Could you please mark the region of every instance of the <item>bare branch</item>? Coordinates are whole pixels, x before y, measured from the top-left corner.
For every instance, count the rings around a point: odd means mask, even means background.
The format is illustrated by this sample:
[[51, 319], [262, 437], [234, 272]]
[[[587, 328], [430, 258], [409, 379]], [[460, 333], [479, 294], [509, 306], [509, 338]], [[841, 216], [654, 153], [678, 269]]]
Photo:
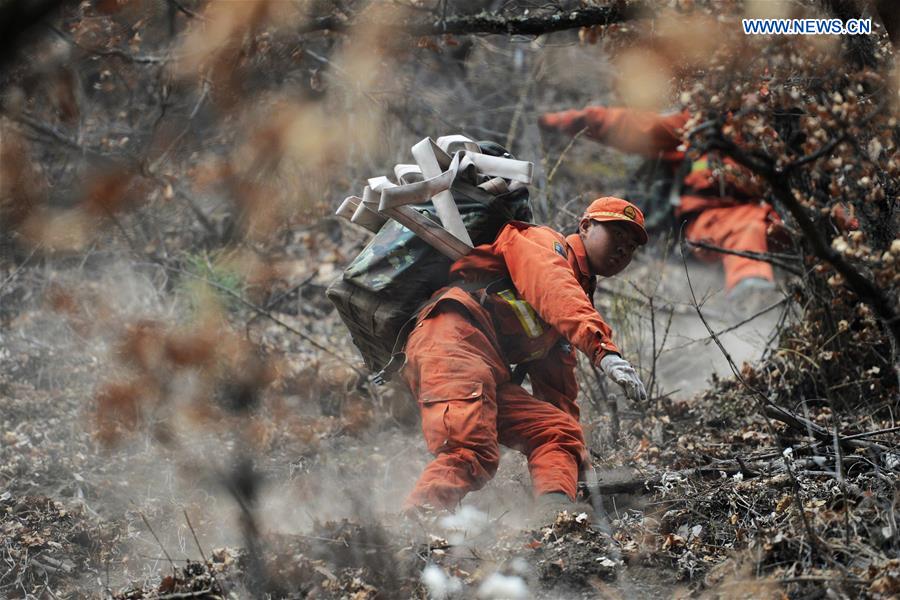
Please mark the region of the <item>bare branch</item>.
[[803, 272], [784, 261], [791, 259], [797, 260], [795, 257], [766, 252], [741, 251], [728, 249], [701, 241], [694, 241], [686, 238], [686, 243], [692, 247], [723, 254], [739, 256], [769, 263], [797, 276], [802, 276]]
[[[574, 10], [514, 17], [506, 17], [485, 11], [475, 14], [451, 16], [446, 18], [422, 19], [412, 19], [405, 21], [376, 23], [380, 28], [402, 32], [416, 36], [424, 36], [448, 34], [479, 34], [530, 35], [537, 36], [558, 31], [613, 24], [638, 18], [644, 7], [643, 2], [631, 2], [599, 7], [585, 7]], [[352, 29], [360, 24], [335, 15], [312, 18], [299, 28], [299, 34], [326, 30], [340, 32]]]

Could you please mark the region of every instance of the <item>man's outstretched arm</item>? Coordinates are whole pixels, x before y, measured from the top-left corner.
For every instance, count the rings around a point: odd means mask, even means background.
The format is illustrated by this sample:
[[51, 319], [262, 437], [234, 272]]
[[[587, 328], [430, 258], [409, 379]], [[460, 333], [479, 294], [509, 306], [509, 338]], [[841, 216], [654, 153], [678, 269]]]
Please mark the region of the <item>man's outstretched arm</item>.
[[512, 222], [505, 227], [494, 242], [494, 251], [503, 258], [512, 281], [520, 296], [533, 307], [543, 320], [559, 332], [574, 346], [586, 354], [593, 363], [599, 365], [599, 361], [608, 352], [620, 352], [612, 340], [612, 330], [593, 306], [577, 279], [565, 255], [564, 239], [547, 228], [524, 226]]

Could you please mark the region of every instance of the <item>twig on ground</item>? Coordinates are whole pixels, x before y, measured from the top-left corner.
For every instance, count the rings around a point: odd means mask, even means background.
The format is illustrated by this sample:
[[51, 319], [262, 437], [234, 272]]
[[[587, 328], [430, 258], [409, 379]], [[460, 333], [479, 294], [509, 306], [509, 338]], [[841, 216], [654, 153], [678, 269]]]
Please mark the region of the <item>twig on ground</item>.
[[180, 142], [189, 132], [191, 127], [191, 123], [198, 113], [208, 95], [210, 88], [209, 81], [204, 77], [201, 82], [201, 89], [196, 101], [189, 115], [185, 126], [156, 159], [151, 164], [147, 166], [147, 171], [155, 176], [159, 168], [168, 158], [171, 153]]
[[183, 513], [188, 526], [192, 534], [194, 540], [202, 559], [206, 564], [207, 560], [205, 554], [199, 541], [198, 537], [194, 528], [190, 520], [186, 509], [183, 509]]
[[896, 432], [900, 431], [900, 426], [892, 427], [878, 430], [843, 436], [842, 440], [848, 440], [861, 439], [875, 436], [890, 433]]
[[168, 560], [173, 570], [173, 577], [177, 572], [177, 568], [175, 563], [170, 556], [159, 538], [153, 529], [148, 520], [142, 511], [138, 511], [138, 513], [147, 528], [159, 546], [167, 560]]

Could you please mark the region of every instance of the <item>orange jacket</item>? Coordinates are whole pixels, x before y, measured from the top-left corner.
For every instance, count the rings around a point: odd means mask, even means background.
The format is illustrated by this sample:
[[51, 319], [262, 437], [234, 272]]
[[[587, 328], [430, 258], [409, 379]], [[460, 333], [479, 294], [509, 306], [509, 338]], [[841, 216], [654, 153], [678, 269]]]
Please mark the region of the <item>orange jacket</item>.
[[612, 330], [593, 306], [592, 298], [596, 279], [590, 273], [584, 247], [579, 235], [564, 237], [553, 229], [512, 221], [503, 228], [493, 243], [479, 246], [451, 266], [451, 277], [470, 282], [490, 283], [508, 277], [514, 285], [508, 289], [491, 290], [489, 294], [470, 293], [453, 285], [434, 294], [439, 300], [422, 311], [418, 320], [425, 319], [438, 304], [453, 301], [464, 306], [482, 331], [486, 332], [509, 363], [529, 362], [529, 376], [536, 396], [567, 407], [568, 412], [577, 412], [573, 405], [577, 392], [574, 373], [575, 357], [561, 342], [566, 341], [586, 354], [594, 365], [608, 352], [620, 353], [612, 338]]
[[[682, 131], [690, 116], [687, 112], [663, 116], [653, 112], [624, 108], [612, 108], [594, 106], [583, 109], [544, 114], [540, 120], [540, 125], [547, 129], [555, 129], [574, 135], [586, 128], [587, 137], [625, 152], [654, 157], [661, 153], [663, 160], [676, 163], [685, 159], [686, 151], [681, 138]], [[709, 208], [727, 206], [757, 199], [758, 191], [753, 190], [747, 183], [749, 172], [728, 157], [723, 160], [722, 181], [710, 167], [710, 159], [718, 159], [707, 154], [694, 161], [691, 170], [684, 178], [685, 190], [681, 197], [679, 215]]]

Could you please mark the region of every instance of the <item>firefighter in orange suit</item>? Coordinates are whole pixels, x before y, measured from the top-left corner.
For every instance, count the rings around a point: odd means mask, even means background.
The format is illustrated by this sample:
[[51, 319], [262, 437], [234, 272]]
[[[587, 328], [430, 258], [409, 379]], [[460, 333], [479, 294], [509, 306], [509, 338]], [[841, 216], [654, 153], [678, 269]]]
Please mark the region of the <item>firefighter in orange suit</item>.
[[[687, 222], [686, 233], [687, 240], [704, 242], [732, 251], [768, 252], [770, 235], [779, 228], [781, 221], [772, 206], [760, 200], [757, 190], [751, 189], [746, 177], [738, 176], [746, 171], [731, 159], [706, 154], [693, 162], [681, 181], [673, 184], [682, 186], [679, 205], [675, 209], [676, 217]], [[685, 112], [664, 116], [652, 112], [623, 108], [592, 106], [585, 109], [543, 114], [538, 123], [543, 129], [560, 131], [573, 135], [584, 130], [587, 137], [625, 152], [652, 157], [659, 156], [674, 169], [685, 160], [681, 132], [690, 116]], [[735, 298], [756, 290], [774, 289], [773, 269], [769, 263], [737, 255], [700, 251], [697, 256], [706, 260], [722, 260], [725, 274], [725, 289], [729, 296]], [[720, 168], [714, 172], [710, 164], [716, 161]]]
[[[426, 506], [453, 509], [469, 491], [480, 489], [493, 477], [499, 464], [499, 444], [520, 450], [527, 458], [535, 496], [574, 502], [580, 467], [588, 459], [579, 418], [574, 349], [580, 350], [635, 401], [647, 399], [645, 390], [634, 368], [621, 357], [610, 328], [591, 303], [597, 276], [615, 276], [629, 264], [637, 247], [647, 242], [643, 214], [628, 201], [609, 197], [595, 200], [581, 218], [578, 233], [565, 237], [550, 228], [512, 221], [503, 228], [493, 243], [480, 246], [451, 266], [451, 277], [456, 283], [436, 292], [432, 303], [422, 310], [408, 339], [403, 375], [419, 402], [424, 438], [435, 459], [427, 466], [406, 501], [406, 509]], [[526, 365], [533, 392], [529, 393], [514, 379], [512, 365]]]

